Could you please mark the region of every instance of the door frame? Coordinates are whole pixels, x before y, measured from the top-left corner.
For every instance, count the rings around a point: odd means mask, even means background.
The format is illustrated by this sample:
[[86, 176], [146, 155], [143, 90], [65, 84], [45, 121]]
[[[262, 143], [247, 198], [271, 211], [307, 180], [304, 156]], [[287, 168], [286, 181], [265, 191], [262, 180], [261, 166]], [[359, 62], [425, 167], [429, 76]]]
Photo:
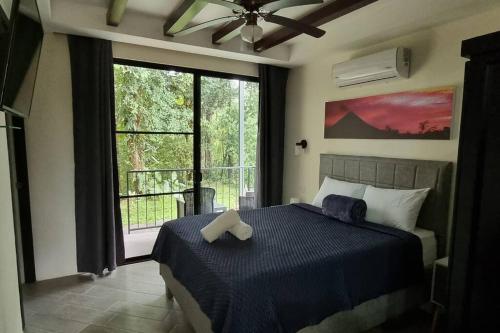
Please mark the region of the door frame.
[[[6, 123], [12, 128], [7, 130], [7, 137], [9, 148], [9, 161], [11, 172], [12, 193], [14, 205], [14, 216], [16, 236], [16, 244], [18, 260], [22, 261], [22, 270], [20, 267], [20, 274], [22, 274], [24, 283], [28, 284], [36, 282], [36, 275], [33, 240], [30, 197], [30, 192], [28, 168], [26, 140], [25, 133], [25, 122], [24, 118], [6, 114]], [[19, 240], [21, 244], [17, 244]]]
[[[199, 214], [200, 198], [200, 193], [202, 180], [201, 165], [201, 103], [201, 78], [206, 77], [253, 82], [259, 82], [259, 77], [201, 69], [191, 68], [172, 65], [141, 61], [115, 57], [113, 63], [119, 65], [131, 66], [144, 68], [179, 72], [193, 75], [193, 165], [193, 182], [195, 206], [195, 214]], [[135, 257], [125, 259], [123, 264], [128, 264], [152, 259], [150, 255]], [[113, 135], [118, 134], [114, 131]]]

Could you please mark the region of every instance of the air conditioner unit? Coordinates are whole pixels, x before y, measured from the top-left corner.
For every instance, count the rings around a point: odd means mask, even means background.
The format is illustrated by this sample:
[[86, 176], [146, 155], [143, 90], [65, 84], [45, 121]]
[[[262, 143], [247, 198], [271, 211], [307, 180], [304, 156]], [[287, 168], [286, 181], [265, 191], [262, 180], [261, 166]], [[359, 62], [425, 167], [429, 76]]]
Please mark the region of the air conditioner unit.
[[334, 65], [333, 70], [333, 74], [337, 87], [344, 87], [371, 82], [399, 78], [409, 78], [411, 53], [410, 49], [404, 48], [395, 48], [367, 56], [355, 59]]

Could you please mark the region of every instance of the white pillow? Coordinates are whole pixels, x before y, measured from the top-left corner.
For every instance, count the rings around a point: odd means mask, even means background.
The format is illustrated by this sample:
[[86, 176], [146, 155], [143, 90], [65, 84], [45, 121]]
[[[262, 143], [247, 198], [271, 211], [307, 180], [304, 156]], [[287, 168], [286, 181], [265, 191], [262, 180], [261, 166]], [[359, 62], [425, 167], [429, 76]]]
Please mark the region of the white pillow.
[[405, 190], [385, 189], [368, 186], [365, 191], [363, 199], [367, 205], [366, 221], [377, 223], [401, 229], [405, 231], [412, 232], [415, 228], [421, 207], [430, 189], [429, 188], [412, 190]]
[[362, 184], [346, 182], [337, 180], [327, 177], [325, 177], [323, 182], [318, 192], [313, 200], [311, 204], [318, 207], [322, 207], [323, 199], [327, 196], [331, 194], [341, 195], [355, 198], [362, 199], [367, 185]]

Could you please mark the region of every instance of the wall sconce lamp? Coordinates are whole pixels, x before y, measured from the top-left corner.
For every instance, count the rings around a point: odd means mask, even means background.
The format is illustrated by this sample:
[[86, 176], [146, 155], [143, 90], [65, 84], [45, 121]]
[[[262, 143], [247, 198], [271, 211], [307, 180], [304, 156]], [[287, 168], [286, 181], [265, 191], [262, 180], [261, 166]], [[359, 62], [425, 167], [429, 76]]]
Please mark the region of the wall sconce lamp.
[[302, 154], [305, 149], [306, 149], [308, 144], [306, 140], [304, 139], [295, 144], [295, 154], [296, 156]]

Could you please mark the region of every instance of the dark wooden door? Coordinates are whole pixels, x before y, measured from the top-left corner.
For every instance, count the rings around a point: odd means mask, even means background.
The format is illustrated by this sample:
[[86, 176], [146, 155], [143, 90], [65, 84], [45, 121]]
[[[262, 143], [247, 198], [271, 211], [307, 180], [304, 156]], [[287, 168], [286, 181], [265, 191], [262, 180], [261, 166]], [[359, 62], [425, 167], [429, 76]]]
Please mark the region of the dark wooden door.
[[451, 261], [449, 332], [488, 332], [499, 319], [500, 309], [500, 169], [500, 32], [463, 42], [462, 53], [471, 60], [466, 65], [463, 108], [462, 113], [454, 217], [454, 228]]

